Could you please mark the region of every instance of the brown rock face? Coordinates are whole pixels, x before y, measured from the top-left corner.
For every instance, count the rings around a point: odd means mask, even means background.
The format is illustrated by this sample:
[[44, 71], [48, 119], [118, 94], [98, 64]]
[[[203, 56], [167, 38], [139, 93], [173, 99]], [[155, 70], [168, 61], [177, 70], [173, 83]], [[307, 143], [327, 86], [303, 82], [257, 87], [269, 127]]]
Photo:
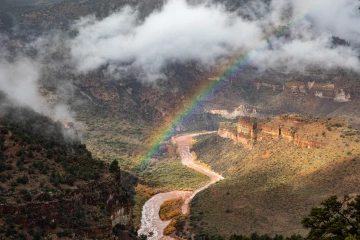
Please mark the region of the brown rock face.
[[290, 142], [294, 141], [295, 129], [291, 128], [287, 129], [281, 129], [281, 137], [285, 140], [289, 142]]
[[260, 124], [259, 127], [261, 130], [258, 135], [257, 140], [263, 140], [274, 139], [278, 139], [280, 134], [280, 128], [275, 126], [272, 126], [264, 124]]
[[274, 91], [279, 90], [283, 89], [282, 88], [282, 85], [279, 83], [275, 81], [267, 80], [255, 80], [254, 83], [255, 86], [258, 91], [261, 87], [270, 88]]
[[279, 91], [286, 90], [290, 91], [294, 95], [303, 96], [308, 95], [312, 95], [321, 98], [332, 98], [336, 102], [347, 102], [355, 96], [358, 96], [359, 91], [353, 88], [347, 88], [346, 86], [342, 86], [340, 78], [335, 77], [331, 79], [335, 82], [323, 82], [296, 80], [292, 80], [288, 81], [283, 84], [279, 83], [275, 81], [265, 80], [255, 80], [253, 83], [257, 90], [261, 88], [270, 88], [274, 91]]
[[220, 123], [220, 126], [218, 131], [218, 135], [224, 138], [228, 138], [231, 139], [236, 142], [237, 140], [237, 123], [232, 123], [222, 122], [224, 123]]
[[[288, 115], [283, 115], [268, 121], [248, 117], [240, 118], [237, 124], [235, 123], [221, 123], [218, 132], [219, 136], [232, 139], [233, 141], [241, 143], [247, 148], [252, 149], [257, 141], [276, 139], [282, 139], [288, 142], [293, 142], [296, 146], [309, 148], [320, 147], [324, 144], [315, 140], [311, 130], [314, 126], [315, 123], [310, 119], [305, 117]], [[315, 136], [319, 136], [317, 132]]]
[[238, 119], [237, 130], [237, 142], [243, 143], [246, 147], [251, 149], [256, 140], [256, 136], [255, 131], [257, 128], [257, 122], [255, 118], [245, 117]]
[[323, 145], [319, 142], [318, 142], [308, 139], [308, 137], [300, 134], [295, 134], [294, 140], [294, 144], [301, 147], [314, 148], [320, 147]]

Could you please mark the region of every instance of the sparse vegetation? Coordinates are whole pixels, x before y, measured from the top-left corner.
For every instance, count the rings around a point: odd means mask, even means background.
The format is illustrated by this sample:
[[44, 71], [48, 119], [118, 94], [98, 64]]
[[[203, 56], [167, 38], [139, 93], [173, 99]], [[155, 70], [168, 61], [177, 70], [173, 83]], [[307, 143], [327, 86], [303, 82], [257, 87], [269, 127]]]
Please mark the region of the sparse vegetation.
[[[60, 123], [55, 123], [50, 119], [27, 109], [20, 108], [10, 111], [7, 115], [0, 117], [0, 144], [3, 148], [0, 152], [0, 179], [1, 183], [0, 192], [0, 204], [8, 204], [13, 218], [0, 215], [0, 238], [5, 237], [15, 239], [44, 239], [47, 234], [56, 232], [58, 238], [66, 238], [81, 237], [85, 233], [94, 234], [97, 228], [101, 228], [107, 237], [111, 229], [111, 223], [108, 219], [114, 203], [127, 205], [131, 204], [137, 179], [125, 171], [120, 174], [108, 174], [107, 165], [102, 161], [93, 157], [84, 144], [80, 143], [74, 135], [70, 140]], [[113, 203], [108, 201], [110, 194], [118, 200]], [[61, 225], [57, 227], [60, 218]], [[47, 208], [41, 205], [46, 203]], [[27, 231], [19, 231], [23, 229]]]
[[[304, 148], [298, 147], [284, 140], [269, 140], [257, 143], [252, 150], [244, 149], [241, 143], [235, 144], [232, 140], [210, 135], [200, 136], [191, 150], [196, 153], [198, 160], [207, 164], [216, 171], [226, 176], [226, 179], [197, 194], [191, 203], [191, 211], [190, 222], [192, 230], [198, 236], [205, 234], [215, 235], [219, 234], [228, 239], [233, 233], [250, 235], [252, 231], [256, 231], [260, 234], [268, 233], [272, 236], [279, 233], [276, 226], [281, 223], [282, 234], [288, 236], [294, 233], [298, 233], [305, 236], [307, 232], [301, 225], [301, 217], [307, 214], [306, 206], [314, 206], [324, 200], [324, 196], [335, 194], [353, 193], [360, 192], [357, 176], [360, 169], [360, 162], [356, 159], [360, 158], [360, 148], [356, 142], [358, 135], [346, 134], [346, 142], [339, 136], [344, 133], [344, 127], [335, 120], [331, 120], [335, 124], [331, 124], [332, 132], [326, 131], [326, 120], [320, 120], [315, 121], [313, 134], [325, 132], [327, 138], [320, 138], [323, 146], [319, 148]], [[221, 227], [217, 224], [222, 221]], [[357, 131], [353, 129], [345, 131]]]
[[173, 218], [182, 214], [182, 212], [181, 208], [184, 203], [184, 200], [181, 198], [177, 199], [171, 199], [164, 202], [160, 207], [159, 215], [162, 221], [173, 219]]

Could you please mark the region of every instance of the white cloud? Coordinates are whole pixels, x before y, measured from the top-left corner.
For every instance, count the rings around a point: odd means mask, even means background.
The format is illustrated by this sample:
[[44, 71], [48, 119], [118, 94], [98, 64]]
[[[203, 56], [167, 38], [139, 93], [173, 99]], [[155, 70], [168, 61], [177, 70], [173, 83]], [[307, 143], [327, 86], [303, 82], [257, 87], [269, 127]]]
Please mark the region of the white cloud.
[[[39, 80], [43, 76], [46, 65], [44, 62], [37, 59], [28, 57], [23, 53], [27, 51], [27, 47], [14, 41], [12, 43], [16, 50], [11, 52], [5, 47], [9, 47], [10, 43], [9, 39], [0, 35], [0, 90], [6, 94], [6, 98], [10, 101], [0, 103], [1, 104], [8, 104], [8, 102], [14, 105], [27, 106], [38, 112], [48, 116], [55, 120], [62, 120], [73, 121], [73, 113], [71, 113], [68, 107], [60, 102], [50, 106], [45, 98], [39, 92], [40, 85]], [[67, 89], [70, 89], [68, 85], [63, 83], [59, 85]]]
[[289, 41], [284, 41], [274, 42], [271, 49], [258, 52], [255, 56], [253, 61], [256, 65], [264, 70], [267, 68], [281, 69], [290, 72], [301, 72], [305, 70], [308, 65], [315, 65], [328, 70], [336, 67], [358, 71], [360, 64], [358, 56], [354, 50], [348, 47], [341, 46], [334, 48], [332, 46], [331, 38], [325, 35], [321, 35], [314, 39], [296, 39]]
[[7, 95], [9, 99], [11, 99], [17, 103], [23, 105], [28, 105], [32, 107], [36, 112], [41, 112], [46, 109], [42, 107], [44, 102], [39, 95], [38, 90], [38, 85], [37, 83], [39, 76], [38, 66], [33, 62], [28, 59], [24, 58], [20, 58], [13, 61], [9, 62], [4, 59], [0, 60], [0, 90], [4, 91]]
[[249, 22], [234, 14], [226, 13], [224, 9], [218, 6], [209, 6], [201, 5], [193, 6], [188, 4], [183, 0], [170, 0], [162, 9], [151, 14], [142, 22], [138, 22], [137, 12], [128, 7], [100, 21], [96, 20], [92, 17], [82, 19], [75, 24], [75, 28], [79, 31], [78, 37], [71, 41], [72, 55], [77, 63], [78, 70], [82, 72], [96, 69], [109, 63], [114, 71], [114, 64], [121, 67], [121, 63], [129, 63], [133, 67], [144, 70], [151, 79], [153, 75], [158, 76], [162, 68], [167, 62], [178, 61], [182, 62], [194, 60], [204, 64], [214, 64], [217, 58], [230, 55], [242, 49], [251, 49], [258, 45], [262, 35], [261, 29], [256, 22]]
[[168, 63], [176, 61], [183, 62], [195, 60], [205, 65], [215, 65], [219, 58], [241, 52], [244, 53], [260, 47], [265, 34], [274, 33], [278, 28], [289, 25], [288, 36], [272, 40], [272, 47], [258, 52], [253, 63], [264, 69], [271, 67], [284, 67], [289, 70], [303, 70], [307, 64], [316, 64], [326, 68], [339, 67], [353, 69], [359, 69], [358, 53], [349, 47], [333, 47], [331, 43], [332, 36], [338, 36], [353, 43], [360, 41], [358, 27], [360, 20], [360, 14], [357, 9], [359, 4], [352, 0], [273, 0], [268, 8], [259, 1], [252, 1], [251, 5], [240, 9], [239, 13], [247, 12], [251, 20], [244, 20], [241, 16], [227, 12], [220, 5], [207, 5], [203, 4], [191, 5], [184, 0], [169, 0], [161, 10], [153, 12], [143, 21], [139, 21], [136, 9], [128, 7], [114, 13], [102, 20], [98, 20], [93, 17], [84, 17], [73, 25], [78, 31], [77, 37], [70, 41], [71, 54], [76, 64], [78, 71], [82, 73], [104, 67], [109, 74], [116, 78], [132, 70], [145, 74], [145, 79], [151, 81], [162, 77], [161, 70]]
[[[270, 68], [280, 68], [289, 71], [302, 71], [309, 65], [317, 65], [327, 69], [338, 67], [360, 71], [359, 52], [355, 47], [360, 43], [360, 15], [358, 11], [359, 1], [347, 0], [273, 0], [269, 6], [259, 1], [251, 1], [251, 6], [243, 7], [236, 13], [229, 13], [220, 5], [202, 4], [192, 5], [183, 0], [169, 0], [161, 9], [153, 12], [143, 20], [139, 19], [137, 9], [126, 7], [101, 20], [91, 16], [85, 17], [74, 23], [73, 28], [78, 30], [78, 35], [72, 39], [68, 39], [66, 34], [56, 31], [43, 36], [26, 45], [17, 48], [32, 48], [37, 50], [38, 54], [35, 60], [18, 53], [18, 57], [10, 61], [10, 53], [3, 47], [11, 41], [0, 36], [0, 88], [19, 103], [30, 105], [37, 111], [52, 112], [43, 108], [44, 102], [38, 92], [40, 76], [52, 78], [53, 74], [60, 71], [83, 73], [101, 68], [114, 78], [119, 78], [128, 72], [135, 73], [144, 80], [153, 81], [163, 77], [162, 70], [166, 63], [196, 61], [206, 66], [216, 65], [221, 58], [240, 53], [245, 54], [252, 50], [256, 50], [251, 62], [263, 70]], [[332, 36], [338, 36], [351, 43], [351, 46], [332, 46]], [[277, 30], [284, 26], [290, 26], [288, 30], [275, 37]], [[264, 37], [272, 35], [270, 42], [264, 49]], [[246, 12], [250, 18], [246, 20], [238, 14]], [[59, 114], [67, 110], [63, 107], [59, 107]], [[63, 56], [60, 60], [52, 56]]]
[[[308, 15], [313, 21], [316, 27], [317, 27], [322, 31], [324, 31], [336, 36], [344, 39], [351, 43], [360, 44], [360, 11], [359, 13], [360, 2], [356, 0], [320, 0], [321, 4], [317, 7], [309, 11]], [[304, 1], [309, 2], [310, 0]]]

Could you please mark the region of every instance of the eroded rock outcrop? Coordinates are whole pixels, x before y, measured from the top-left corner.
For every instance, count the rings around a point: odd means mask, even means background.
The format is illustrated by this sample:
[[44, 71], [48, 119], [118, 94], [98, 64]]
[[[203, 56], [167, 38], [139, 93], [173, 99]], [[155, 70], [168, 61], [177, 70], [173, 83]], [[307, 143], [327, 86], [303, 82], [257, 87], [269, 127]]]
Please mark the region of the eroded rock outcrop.
[[[353, 89], [346, 89], [342, 86], [329, 81], [325, 82], [307, 81], [291, 80], [287, 81], [283, 84], [274, 81], [256, 80], [255, 79], [254, 84], [257, 90], [264, 88], [272, 89], [274, 91], [285, 90], [289, 91], [294, 95], [312, 95], [316, 97], [323, 98], [328, 98], [332, 99], [336, 102], [349, 102], [353, 96], [357, 96], [358, 91]], [[334, 79], [337, 83], [340, 79]]]
[[210, 112], [208, 113], [219, 115], [224, 118], [231, 119], [235, 119], [238, 117], [242, 117], [246, 116], [251, 117], [256, 117], [258, 116], [258, 112], [256, 108], [245, 105], [240, 105], [237, 107], [232, 111], [231, 111], [224, 109], [219, 109], [205, 110], [205, 112]]
[[240, 118], [237, 123], [221, 123], [218, 132], [219, 136], [226, 138], [229, 138], [236, 142], [241, 143], [247, 148], [252, 149], [256, 142], [265, 140], [280, 139], [292, 143], [297, 146], [311, 148], [320, 147], [324, 144], [317, 139], [319, 132], [314, 133], [312, 129], [316, 127], [317, 122], [310, 118], [294, 115], [283, 115], [272, 119], [265, 119], [265, 120], [247, 117]]
[[257, 130], [257, 122], [255, 118], [245, 117], [239, 119], [237, 125], [237, 142], [239, 142], [243, 144], [248, 148], [252, 148], [256, 140], [256, 135], [255, 131]]
[[235, 123], [221, 122], [219, 128], [218, 133], [220, 137], [232, 139], [233, 141], [237, 141], [237, 123]]
[[280, 132], [279, 126], [273, 126], [264, 124], [260, 124], [259, 127], [261, 130], [257, 137], [258, 140], [278, 139], [280, 134], [279, 132]]

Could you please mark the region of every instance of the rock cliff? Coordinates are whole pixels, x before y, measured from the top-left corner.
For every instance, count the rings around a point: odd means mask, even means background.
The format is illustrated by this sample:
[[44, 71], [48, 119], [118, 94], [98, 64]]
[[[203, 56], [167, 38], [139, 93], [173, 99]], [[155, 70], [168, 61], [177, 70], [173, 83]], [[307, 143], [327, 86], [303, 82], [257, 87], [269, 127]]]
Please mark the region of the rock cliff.
[[232, 139], [233, 141], [237, 141], [237, 123], [235, 123], [221, 122], [219, 128], [218, 133], [220, 137]]
[[294, 143], [295, 146], [311, 148], [320, 147], [325, 144], [316, 139], [320, 134], [319, 129], [315, 130], [317, 123], [316, 119], [309, 118], [296, 115], [282, 115], [271, 119], [260, 119], [245, 117], [239, 119], [237, 123], [221, 123], [218, 132], [219, 136], [226, 138], [229, 138], [236, 142], [241, 143], [247, 148], [252, 149], [256, 142], [265, 140], [280, 139]]
[[245, 145], [243, 146], [249, 147], [247, 148], [252, 148], [256, 140], [256, 135], [255, 131], [257, 130], [257, 122], [255, 118], [245, 117], [238, 119], [237, 128], [237, 141]]

